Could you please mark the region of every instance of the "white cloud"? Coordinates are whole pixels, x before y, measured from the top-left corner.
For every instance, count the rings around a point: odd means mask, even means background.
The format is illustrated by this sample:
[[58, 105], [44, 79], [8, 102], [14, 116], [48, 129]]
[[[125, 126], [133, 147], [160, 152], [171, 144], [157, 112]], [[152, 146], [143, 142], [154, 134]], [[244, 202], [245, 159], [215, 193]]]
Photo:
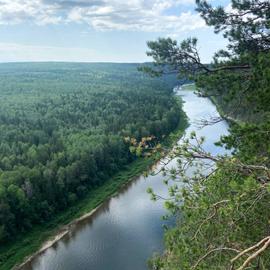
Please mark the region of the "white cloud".
[[[0, 24], [16, 24], [27, 21], [39, 24], [76, 23], [86, 23], [94, 29], [103, 31], [108, 30], [148, 31], [155, 32], [179, 32], [188, 30], [192, 30], [205, 27], [204, 21], [198, 15], [191, 12], [176, 12], [181, 6], [191, 4], [195, 0], [115, 0], [11, 0], [0, 0]], [[167, 12], [168, 9], [176, 11], [172, 15]]]
[[0, 24], [18, 24], [25, 21], [33, 21], [36, 23], [44, 24], [45, 23], [55, 23], [59, 21], [59, 16], [56, 15], [55, 9], [55, 5], [46, 5], [42, 4], [41, 0], [0, 0]]
[[126, 52], [120, 53], [113, 53], [109, 50], [104, 51], [97, 48], [93, 49], [85, 47], [75, 47], [53, 46], [32, 45], [20, 43], [12, 43], [0, 42], [0, 62], [45, 62], [49, 61], [64, 62], [117, 62], [121, 63], [128, 62], [143, 62], [148, 60], [143, 50], [142, 51], [138, 50], [134, 51], [131, 49], [132, 55]]
[[38, 46], [22, 44], [14, 43], [0, 43], [0, 62], [35, 61], [79, 61], [81, 62], [94, 61], [95, 59], [96, 52], [90, 49], [77, 47], [71, 48], [66, 47], [50, 46]]

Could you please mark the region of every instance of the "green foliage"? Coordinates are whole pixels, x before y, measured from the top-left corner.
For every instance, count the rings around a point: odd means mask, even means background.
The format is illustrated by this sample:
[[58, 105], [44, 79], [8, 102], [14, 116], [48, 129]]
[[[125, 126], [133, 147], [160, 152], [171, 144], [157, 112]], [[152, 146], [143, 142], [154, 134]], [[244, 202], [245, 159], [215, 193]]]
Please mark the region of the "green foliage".
[[[270, 95], [270, 31], [270, 1], [231, 0], [232, 10], [219, 6], [215, 7], [205, 0], [197, 0], [197, 10], [209, 26], [213, 26], [216, 33], [222, 33], [228, 40], [227, 49], [218, 51], [210, 64], [201, 63], [196, 44], [198, 40], [190, 38], [179, 43], [169, 38], [150, 42], [148, 55], [153, 56], [158, 73], [166, 73], [169, 65], [176, 73], [185, 74], [194, 79], [199, 95], [210, 97], [223, 115], [230, 120], [230, 135], [222, 137], [217, 144], [232, 150], [232, 156], [213, 156], [203, 150], [203, 140], [198, 139], [195, 133], [191, 133], [191, 139], [197, 141], [195, 146], [188, 140], [174, 152], [174, 157], [179, 158], [177, 170], [171, 171], [164, 170], [165, 181], [169, 186], [170, 199], [165, 205], [178, 219], [175, 227], [167, 231], [165, 236], [166, 250], [162, 255], [154, 257], [150, 264], [151, 269], [171, 270], [176, 269], [229, 269], [233, 270], [256, 269], [270, 269], [269, 205], [270, 191], [270, 113], [269, 109]], [[210, 161], [214, 167], [205, 176], [206, 160]], [[191, 176], [185, 173], [190, 164], [194, 172]], [[181, 185], [170, 186], [169, 181], [181, 182]], [[215, 119], [205, 124], [212, 124], [221, 119]], [[152, 190], [152, 197], [157, 196]]]
[[63, 228], [74, 221], [74, 219], [79, 218], [88, 213], [89, 213], [110, 196], [112, 196], [118, 192], [121, 186], [125, 185], [135, 177], [140, 175], [144, 171], [146, 171], [157, 161], [158, 155], [154, 155], [149, 158], [142, 158], [134, 160], [133, 162], [127, 165], [119, 172], [105, 182], [100, 186], [91, 189], [85, 196], [85, 197], [78, 200], [65, 210], [53, 215], [43, 224], [34, 225], [29, 231], [22, 234], [18, 234], [16, 238], [4, 245], [0, 245], [0, 270], [10, 270], [15, 265], [20, 263], [28, 256], [36, 252], [41, 247], [44, 242], [58, 234]]
[[[269, 192], [262, 192], [262, 190], [254, 178], [244, 178], [236, 174], [232, 174], [230, 170], [223, 169], [216, 174], [203, 186], [203, 190], [197, 191], [187, 197], [182, 207], [180, 207], [181, 215], [176, 227], [166, 232], [165, 241], [167, 249], [165, 253], [160, 257], [156, 258], [150, 262], [152, 269], [193, 269], [197, 261], [211, 250], [217, 249], [198, 264], [197, 269], [221, 270], [230, 268], [230, 260], [237, 255], [238, 251], [250, 246], [259, 241], [268, 229], [270, 215], [268, 206], [270, 197]], [[261, 256], [261, 262], [267, 267], [259, 269], [267, 269], [270, 262], [268, 252]], [[214, 207], [217, 202], [221, 202], [218, 206]], [[220, 201], [223, 197], [224, 201]]]
[[83, 198], [90, 191], [103, 184], [113, 175], [138, 157], [129, 151], [129, 145], [123, 139], [128, 136], [140, 140], [144, 137], [152, 135], [159, 141], [177, 127], [180, 120], [179, 105], [172, 95], [172, 86], [176, 83], [176, 79], [171, 76], [152, 79], [137, 71], [137, 64], [79, 64], [41, 63], [23, 64], [0, 64], [0, 242], [3, 244], [15, 239], [18, 234], [27, 232], [34, 226], [38, 224], [46, 224], [55, 214], [64, 210]]

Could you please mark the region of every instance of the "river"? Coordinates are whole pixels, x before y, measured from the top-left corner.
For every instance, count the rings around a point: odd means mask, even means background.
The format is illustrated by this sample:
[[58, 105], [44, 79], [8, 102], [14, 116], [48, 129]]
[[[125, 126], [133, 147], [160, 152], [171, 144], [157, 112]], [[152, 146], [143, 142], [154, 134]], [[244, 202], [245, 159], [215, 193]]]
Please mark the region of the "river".
[[[152, 187], [156, 192], [162, 195], [166, 194], [167, 188], [163, 183], [162, 175], [148, 176], [149, 177], [140, 176], [120, 191], [118, 195], [106, 201], [98, 211], [92, 216], [80, 222], [64, 237], [41, 254], [25, 265], [20, 269], [27, 270], [143, 270], [147, 269], [147, 261], [154, 252], [162, 251], [163, 247], [163, 237], [164, 231], [162, 225], [166, 223], [161, 217], [166, 213], [163, 207], [163, 202], [159, 201], [155, 202], [151, 201], [146, 191], [147, 187]], [[191, 90], [179, 90], [175, 94], [180, 95], [184, 101], [183, 108], [189, 119], [190, 125], [185, 132], [188, 133], [194, 130], [200, 135], [206, 137], [205, 149], [214, 154], [223, 152], [224, 150], [213, 145], [221, 135], [228, 133], [228, 126], [225, 121], [199, 129], [196, 123], [196, 120], [218, 114], [215, 107], [209, 99], [196, 96]], [[175, 160], [168, 165], [171, 167], [175, 166]], [[162, 166], [158, 163], [155, 169], [159, 169]], [[182, 143], [180, 138], [178, 143]]]

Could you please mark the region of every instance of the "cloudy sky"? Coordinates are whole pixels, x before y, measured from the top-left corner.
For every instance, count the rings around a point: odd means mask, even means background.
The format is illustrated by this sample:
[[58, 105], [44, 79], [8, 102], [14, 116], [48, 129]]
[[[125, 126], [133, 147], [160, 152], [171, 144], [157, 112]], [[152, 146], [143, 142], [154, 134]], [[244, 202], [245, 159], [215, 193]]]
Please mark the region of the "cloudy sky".
[[[221, 36], [213, 34], [212, 29], [206, 26], [203, 20], [196, 14], [194, 0], [0, 0], [0, 62], [21, 61], [71, 61], [94, 62], [100, 61], [119, 62], [141, 62], [151, 60], [145, 56], [146, 46], [146, 41], [169, 36], [179, 40], [192, 36], [198, 36], [200, 43], [200, 52], [204, 61], [209, 61], [214, 51], [225, 46], [225, 42]], [[228, 0], [210, 0], [215, 4], [228, 5]]]

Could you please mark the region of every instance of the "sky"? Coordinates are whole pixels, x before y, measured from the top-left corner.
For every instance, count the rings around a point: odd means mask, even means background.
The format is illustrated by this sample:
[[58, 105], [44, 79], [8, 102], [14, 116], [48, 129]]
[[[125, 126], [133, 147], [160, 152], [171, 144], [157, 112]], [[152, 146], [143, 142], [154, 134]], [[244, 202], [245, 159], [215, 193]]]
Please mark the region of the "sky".
[[[37, 61], [102, 62], [139, 62], [152, 61], [146, 55], [147, 47], [146, 42], [161, 37], [171, 37], [179, 41], [192, 36], [198, 37], [201, 59], [205, 62], [210, 62], [214, 52], [226, 46], [226, 41], [222, 36], [213, 33], [213, 29], [205, 25], [204, 21], [195, 11], [195, 0], [0, 0], [0, 62]], [[228, 0], [209, 0], [215, 5], [228, 6]]]

